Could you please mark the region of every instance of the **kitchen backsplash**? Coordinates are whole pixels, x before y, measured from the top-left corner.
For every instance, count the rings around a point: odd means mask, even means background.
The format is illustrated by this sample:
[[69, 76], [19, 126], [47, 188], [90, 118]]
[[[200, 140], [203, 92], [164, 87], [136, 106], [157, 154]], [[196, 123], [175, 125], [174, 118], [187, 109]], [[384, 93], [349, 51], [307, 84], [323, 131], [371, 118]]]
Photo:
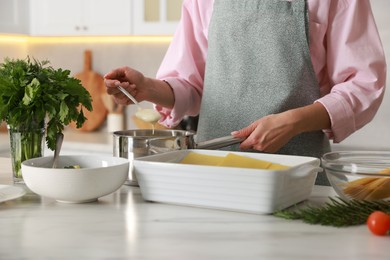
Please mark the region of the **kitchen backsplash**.
[[0, 41], [0, 61], [3, 61], [5, 57], [18, 58], [24, 58], [28, 55], [40, 60], [49, 60], [52, 66], [56, 68], [70, 69], [73, 75], [83, 70], [84, 62], [84, 50], [92, 50], [92, 69], [97, 72], [103, 75], [113, 69], [122, 66], [129, 66], [137, 69], [142, 72], [147, 76], [154, 77], [169, 45], [169, 38], [146, 38], [142, 41], [132, 39], [116, 42], [110, 42], [104, 41], [100, 43], [97, 37], [95, 42], [85, 41], [76, 39], [69, 42], [51, 41], [46, 42], [45, 40], [25, 43], [23, 41], [19, 43], [6, 42], [6, 43]]
[[[75, 42], [69, 43], [53, 43], [49, 42], [45, 43], [36, 42], [24, 43], [18, 43], [0, 42], [0, 60], [3, 61], [4, 57], [21, 58], [25, 57], [27, 54], [38, 59], [49, 59], [53, 67], [59, 67], [69, 69], [75, 74], [81, 71], [84, 63], [83, 58], [84, 52], [87, 48], [92, 51], [93, 59], [93, 69], [103, 75], [115, 67], [126, 66], [134, 67], [148, 76], [154, 77], [170, 42], [165, 41], [157, 42], [152, 41], [140, 42], [93, 42], [79, 43]], [[372, 122], [339, 144], [333, 145], [333, 149], [341, 150], [346, 149], [371, 149], [390, 150], [390, 91], [386, 91], [385, 97], [377, 115]], [[390, 60], [390, 19], [388, 12], [390, 9], [390, 1], [386, 0], [375, 0], [371, 2], [381, 36], [388, 63]], [[128, 112], [133, 109], [131, 105]]]

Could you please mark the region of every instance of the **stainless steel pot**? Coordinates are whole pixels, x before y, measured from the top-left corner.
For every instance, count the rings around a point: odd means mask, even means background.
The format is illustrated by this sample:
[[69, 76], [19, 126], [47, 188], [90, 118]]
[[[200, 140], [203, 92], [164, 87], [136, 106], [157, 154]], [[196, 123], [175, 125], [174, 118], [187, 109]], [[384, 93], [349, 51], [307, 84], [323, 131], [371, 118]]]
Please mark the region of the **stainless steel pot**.
[[190, 131], [180, 130], [162, 130], [142, 129], [137, 129], [135, 130], [117, 131], [113, 133], [114, 143], [113, 155], [119, 157], [128, 158], [130, 162], [129, 175], [128, 179], [125, 183], [129, 185], [138, 186], [136, 177], [132, 170], [133, 166], [132, 162], [134, 158], [136, 158], [170, 151], [188, 149], [216, 149], [239, 143], [242, 140], [229, 136], [213, 139], [197, 144], [194, 139], [195, 133]]

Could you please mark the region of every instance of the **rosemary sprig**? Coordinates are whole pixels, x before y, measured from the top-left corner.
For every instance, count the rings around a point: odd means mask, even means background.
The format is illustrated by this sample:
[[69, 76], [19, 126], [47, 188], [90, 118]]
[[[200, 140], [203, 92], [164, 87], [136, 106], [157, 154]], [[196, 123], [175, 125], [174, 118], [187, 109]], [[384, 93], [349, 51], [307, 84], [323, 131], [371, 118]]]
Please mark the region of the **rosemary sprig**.
[[360, 225], [366, 223], [368, 216], [374, 211], [379, 210], [389, 214], [390, 212], [390, 201], [375, 201], [353, 200], [347, 201], [338, 197], [336, 198], [329, 198], [330, 202], [325, 203], [325, 205], [318, 207], [311, 206], [301, 209], [287, 209], [278, 211], [273, 214], [275, 216], [287, 219], [295, 220], [299, 219], [306, 223], [323, 225], [327, 226], [342, 227], [357, 225]]

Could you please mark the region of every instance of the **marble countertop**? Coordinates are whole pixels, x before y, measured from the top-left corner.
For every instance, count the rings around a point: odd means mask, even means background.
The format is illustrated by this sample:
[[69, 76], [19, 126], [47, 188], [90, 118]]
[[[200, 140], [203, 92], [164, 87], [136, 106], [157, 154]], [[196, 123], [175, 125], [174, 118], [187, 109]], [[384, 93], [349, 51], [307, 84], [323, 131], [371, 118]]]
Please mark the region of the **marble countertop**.
[[[378, 237], [371, 234], [364, 225], [345, 228], [337, 228], [306, 224], [299, 221], [284, 220], [270, 215], [259, 215], [147, 202], [143, 200], [138, 187], [123, 186], [117, 191], [101, 198], [97, 202], [82, 204], [73, 204], [59, 203], [52, 199], [41, 197], [29, 191], [23, 197], [0, 203], [0, 259], [4, 260], [55, 259], [151, 259], [188, 260], [210, 259], [214, 260], [245, 259], [311, 259], [334, 259], [353, 260], [365, 259], [390, 260], [389, 237]], [[323, 203], [333, 193], [331, 187], [320, 187], [316, 186], [311, 197], [306, 203]], [[10, 162], [8, 158], [0, 158], [0, 184], [12, 184]]]

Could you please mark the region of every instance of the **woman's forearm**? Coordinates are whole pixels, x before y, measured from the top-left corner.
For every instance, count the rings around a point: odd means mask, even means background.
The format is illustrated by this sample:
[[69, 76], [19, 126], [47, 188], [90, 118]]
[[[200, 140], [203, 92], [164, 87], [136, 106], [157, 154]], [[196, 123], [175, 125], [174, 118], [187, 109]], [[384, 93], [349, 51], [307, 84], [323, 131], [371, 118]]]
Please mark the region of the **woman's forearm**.
[[150, 86], [149, 87], [149, 96], [148, 101], [166, 108], [173, 108], [175, 101], [174, 93], [173, 90], [170, 85], [166, 82], [165, 81], [151, 78], [146, 78], [146, 85]]
[[294, 130], [296, 131], [296, 134], [307, 132], [316, 131], [326, 129], [331, 129], [331, 121], [328, 113], [324, 106], [321, 103], [317, 102], [310, 105], [288, 111], [291, 115], [292, 118], [294, 118], [295, 124]]

